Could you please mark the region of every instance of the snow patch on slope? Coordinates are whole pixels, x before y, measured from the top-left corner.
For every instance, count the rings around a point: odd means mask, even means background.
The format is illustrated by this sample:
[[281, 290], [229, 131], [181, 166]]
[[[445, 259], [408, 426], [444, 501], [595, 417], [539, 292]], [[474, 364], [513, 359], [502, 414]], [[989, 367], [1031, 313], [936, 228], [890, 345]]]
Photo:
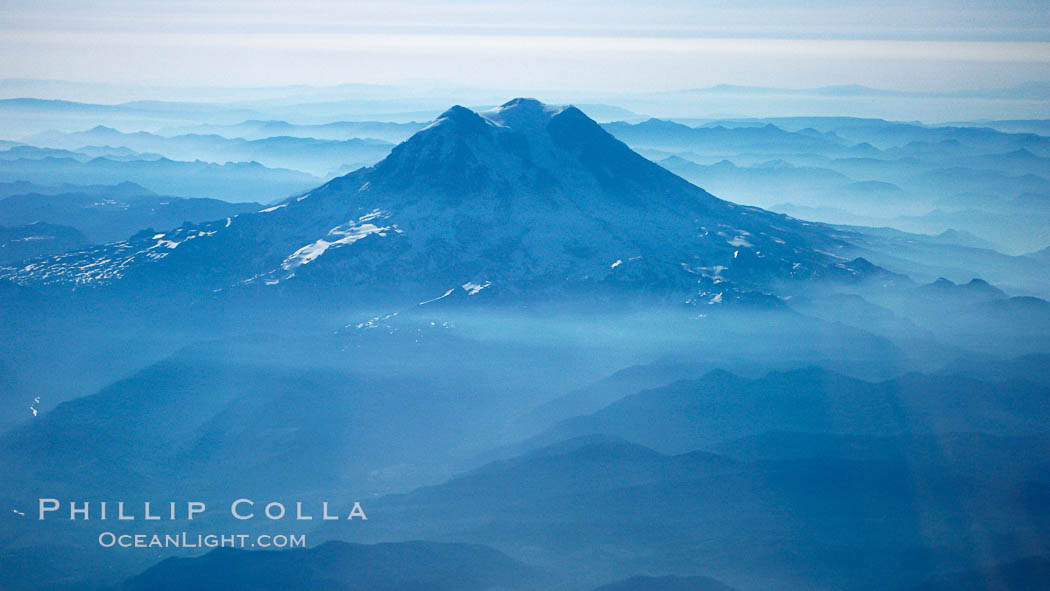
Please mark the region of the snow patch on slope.
[[470, 295], [472, 296], [477, 294], [484, 289], [491, 285], [491, 281], [486, 281], [482, 284], [471, 282], [464, 283], [461, 287]]
[[745, 234], [738, 235], [732, 239], [728, 240], [728, 244], [735, 247], [750, 247], [754, 246], [746, 239]]
[[286, 258], [281, 264], [281, 268], [291, 272], [303, 265], [311, 263], [330, 249], [352, 244], [372, 234], [386, 236], [389, 231], [397, 231], [396, 226], [377, 226], [370, 221], [389, 216], [379, 210], [374, 210], [355, 221], [351, 221], [331, 229], [324, 238], [315, 241], [300, 248]]

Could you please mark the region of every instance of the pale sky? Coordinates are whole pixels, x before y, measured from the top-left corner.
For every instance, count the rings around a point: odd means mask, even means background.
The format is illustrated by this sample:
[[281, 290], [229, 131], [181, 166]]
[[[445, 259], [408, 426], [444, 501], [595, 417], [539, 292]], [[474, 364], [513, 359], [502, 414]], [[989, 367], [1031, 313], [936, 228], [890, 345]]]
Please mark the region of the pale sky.
[[628, 2], [623, 0], [564, 0], [557, 2], [490, 0], [484, 2], [405, 0], [396, 1], [208, 2], [5, 0], [0, 9], [0, 78], [30, 78], [175, 86], [331, 85], [345, 83], [427, 83], [544, 90], [613, 91], [664, 90], [734, 84], [799, 88], [839, 84], [857, 84], [899, 90], [945, 90], [1004, 87], [1030, 81], [1050, 81], [1050, 10], [1046, 1], [998, 0], [902, 1], [809, 0]]

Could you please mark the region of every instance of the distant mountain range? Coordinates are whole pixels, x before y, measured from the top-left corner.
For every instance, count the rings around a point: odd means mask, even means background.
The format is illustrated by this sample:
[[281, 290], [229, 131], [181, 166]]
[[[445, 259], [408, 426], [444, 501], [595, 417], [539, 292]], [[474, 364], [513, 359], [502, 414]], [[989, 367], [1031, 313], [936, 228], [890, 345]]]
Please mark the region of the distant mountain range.
[[[1042, 229], [1050, 220], [1050, 143], [1044, 134], [1008, 132], [975, 124], [951, 126], [844, 117], [776, 117], [759, 119], [651, 120], [633, 124], [609, 123], [605, 127], [642, 154], [712, 192], [747, 203], [809, 219], [857, 225], [884, 226], [925, 234], [938, 234], [950, 229], [969, 231], [1007, 252], [1018, 253], [1037, 249], [1048, 240]], [[1006, 225], [1014, 229], [1008, 234], [999, 230]]]
[[640, 123], [632, 124], [620, 122], [608, 123], [602, 126], [619, 139], [633, 146], [655, 147], [670, 150], [692, 150], [703, 153], [715, 151], [724, 155], [727, 150], [742, 151], [777, 151], [836, 152], [847, 153], [849, 145], [833, 133], [821, 133], [811, 130], [796, 132], [786, 131], [772, 124], [759, 127], [693, 127], [667, 120], [651, 119]]
[[[1050, 418], [1041, 416], [1047, 409], [1034, 402], [1045, 386], [1025, 382], [996, 384], [967, 379], [905, 377], [875, 385], [818, 369], [772, 374], [754, 381], [726, 373], [713, 373], [694, 381], [683, 381], [628, 396], [594, 414], [573, 418], [556, 426], [539, 440], [550, 442], [592, 433], [615, 435], [669, 453], [711, 448], [716, 441], [740, 438], [770, 430], [886, 436], [914, 433], [978, 432], [1017, 436], [1044, 432], [1040, 422]], [[1023, 401], [1022, 405], [1014, 407], [1011, 401]]]
[[[82, 234], [83, 241], [76, 246], [85, 247], [88, 242], [98, 244], [121, 240], [148, 229], [174, 229], [185, 223], [195, 223], [224, 218], [261, 209], [262, 205], [255, 203], [230, 203], [213, 199], [190, 199], [158, 195], [132, 182], [113, 186], [76, 187], [21, 186], [26, 192], [0, 198], [0, 225], [15, 226], [43, 223], [67, 226]], [[64, 252], [73, 248], [67, 248], [56, 252]]]
[[1047, 148], [1050, 138], [1031, 133], [1009, 133], [988, 127], [974, 126], [925, 125], [918, 122], [889, 121], [881, 119], [849, 117], [771, 117], [765, 118], [713, 119], [684, 121], [706, 127], [726, 127], [730, 128], [742, 126], [758, 127], [772, 125], [794, 133], [809, 129], [825, 134], [832, 133], [846, 141], [855, 142], [869, 142], [879, 148], [886, 148], [905, 145], [911, 142], [926, 142], [934, 144], [944, 141], [956, 141], [964, 143], [979, 143], [982, 147], [1006, 151], [1028, 147], [1042, 151]]
[[1009, 256], [996, 251], [994, 246], [967, 232], [948, 230], [934, 236], [902, 232], [889, 228], [875, 228], [851, 225], [842, 227], [850, 233], [850, 242], [857, 247], [856, 256], [863, 256], [899, 273], [904, 273], [919, 281], [932, 282], [941, 277], [965, 284], [975, 277], [980, 277], [1014, 293], [1022, 293], [1027, 295], [1050, 294], [1050, 279], [1040, 275], [1045, 262], [1036, 253], [1018, 256]]
[[71, 133], [48, 132], [34, 135], [24, 140], [32, 144], [75, 151], [92, 146], [117, 146], [140, 152], [160, 154], [171, 159], [189, 161], [201, 160], [220, 163], [235, 162], [258, 162], [268, 167], [294, 169], [320, 175], [344, 163], [357, 163], [361, 166], [374, 164], [388, 153], [393, 144], [375, 139], [357, 139], [363, 136], [345, 136], [341, 140], [316, 139], [311, 137], [271, 136], [250, 140], [212, 135], [189, 134], [166, 137], [145, 132], [122, 133], [112, 128], [97, 126], [87, 131]]
[[811, 88], [794, 89], [756, 86], [746, 86], [723, 84], [705, 88], [672, 91], [681, 94], [725, 93], [730, 94], [767, 94], [816, 95], [843, 97], [849, 96], [888, 97], [963, 98], [1010, 99], [1044, 100], [1050, 98], [1050, 82], [1030, 82], [1006, 88], [939, 92], [935, 91], [908, 91], [880, 89], [856, 84], [834, 85]]
[[[889, 454], [866, 456], [849, 450], [851, 446], [802, 433], [785, 449], [812, 448], [822, 452], [740, 463], [719, 455], [695, 451], [670, 457], [621, 440], [592, 436], [566, 441], [477, 469], [440, 485], [371, 502], [377, 526], [367, 529], [325, 525], [326, 536], [375, 541], [419, 534], [486, 544], [515, 555], [532, 555], [534, 564], [580, 583], [624, 577], [641, 569], [711, 577], [737, 588], [781, 587], [870, 589], [907, 588], [924, 581], [932, 570], [959, 570], [971, 563], [972, 535], [979, 536], [999, 561], [1047, 550], [1037, 533], [1050, 514], [1036, 505], [1049, 489], [1039, 461], [1026, 463], [1023, 469], [999, 470], [1004, 458], [1047, 443], [1045, 438], [1001, 441], [962, 437], [942, 451], [935, 437], [924, 446], [888, 441]], [[924, 526], [945, 532], [934, 544], [924, 538]], [[673, 423], [650, 422], [651, 430], [674, 429]], [[760, 448], [768, 452], [785, 442], [772, 440]], [[866, 560], [846, 560], [850, 551]]]
[[[482, 115], [458, 106], [399, 146], [383, 161], [261, 211], [68, 256], [28, 269], [6, 271], [6, 276], [19, 282], [110, 282], [121, 279], [183, 285], [188, 264], [200, 289], [230, 289], [239, 285], [348, 286], [368, 285], [371, 293], [414, 291], [421, 300], [458, 290], [465, 294], [566, 292], [581, 289], [592, 293], [609, 288], [657, 292], [705, 304], [767, 297], [773, 282], [819, 279], [851, 282], [881, 272], [865, 261], [845, 259], [835, 254], [848, 246], [820, 226], [722, 201], [634, 153], [575, 107], [550, 107], [533, 100], [517, 99]], [[124, 261], [116, 269], [101, 260]]]
[[83, 185], [110, 185], [129, 182], [148, 187], [162, 194], [184, 197], [206, 197], [231, 201], [265, 202], [281, 199], [315, 185], [321, 179], [302, 172], [285, 169], [272, 169], [255, 162], [216, 164], [201, 161], [185, 162], [166, 159], [128, 161], [101, 157], [82, 162], [71, 158], [55, 158], [0, 160], [0, 182], [26, 182], [45, 185], [64, 183]]
[[[135, 96], [139, 100], [112, 105], [117, 107], [147, 109], [152, 105], [179, 102], [187, 99], [208, 101], [214, 107], [266, 110], [274, 105], [297, 106], [346, 100], [347, 95], [358, 97], [356, 110], [362, 113], [379, 110], [384, 102], [388, 111], [417, 111], [428, 103], [415, 89], [388, 85], [362, 84], [346, 84], [327, 86], [302, 85], [243, 88], [226, 87], [181, 89], [140, 85], [126, 85], [83, 83], [56, 80], [0, 79], [0, 96], [5, 98], [32, 97], [85, 100], [110, 104]], [[1008, 87], [946, 91], [916, 91], [883, 89], [853, 84], [832, 85], [812, 88], [784, 88], [722, 84], [710, 87], [674, 90], [661, 93], [622, 93], [616, 96], [567, 97], [582, 104], [636, 102], [646, 99], [658, 104], [652, 97], [741, 95], [773, 97], [784, 96], [846, 98], [861, 97], [947, 99], [975, 99], [1015, 101], [1038, 100], [1050, 97], [1050, 83], [1033, 81]], [[496, 92], [477, 87], [473, 89], [431, 89], [429, 104], [459, 94], [472, 94], [477, 104], [487, 104]]]
[[311, 125], [295, 124], [279, 120], [249, 120], [237, 124], [227, 125], [202, 125], [169, 130], [175, 135], [190, 134], [216, 134], [222, 137], [255, 140], [276, 137], [296, 137], [332, 140], [345, 140], [353, 138], [373, 138], [393, 143], [400, 143], [430, 123], [399, 123], [372, 121], [353, 122], [345, 121]]
[[[967, 569], [980, 546], [981, 560], [1005, 560], [1048, 551], [1036, 533], [1050, 521], [1043, 502], [1050, 489], [1046, 474], [1046, 385], [1025, 381], [1020, 366], [995, 383], [954, 376], [915, 375], [876, 384], [817, 369], [774, 373], [753, 381], [721, 372], [630, 395], [597, 413], [562, 423], [553, 442], [526, 441], [522, 450], [432, 486], [367, 500], [369, 522], [322, 525], [308, 536], [374, 543], [421, 538], [458, 544], [327, 545], [277, 554], [231, 551], [165, 561], [127, 583], [130, 589], [209, 588], [213, 583], [244, 584], [264, 575], [285, 589], [324, 589], [329, 575], [355, 564], [356, 580], [373, 586], [428, 580], [431, 589], [453, 584], [466, 572], [482, 577], [468, 588], [511, 587], [541, 589], [560, 579], [581, 590], [640, 572], [683, 574], [634, 580], [640, 587], [722, 589], [711, 577], [739, 589], [762, 589], [776, 581], [795, 588], [908, 589], [938, 572]], [[54, 494], [102, 494], [116, 486], [127, 495], [169, 490], [174, 480], [200, 496], [209, 482], [261, 491], [293, 481], [334, 494], [331, 464], [372, 476], [406, 468], [408, 445], [421, 445], [432, 462], [445, 446], [427, 432], [446, 425], [455, 438], [465, 424], [479, 437], [486, 395], [467, 381], [489, 382], [485, 367], [507, 353], [474, 348], [478, 361], [442, 378], [434, 365], [415, 395], [410, 382], [388, 371], [430, 358], [373, 336], [351, 358], [364, 369], [380, 361], [373, 376], [280, 369], [264, 358], [233, 366], [227, 358], [243, 357], [211, 347], [158, 366], [91, 397], [64, 405], [34, 424], [2, 437], [4, 468], [27, 494], [46, 486]], [[282, 346], [281, 362], [296, 365], [339, 342], [331, 339], [310, 350]], [[441, 412], [434, 391], [450, 391], [461, 412]], [[52, 544], [85, 535], [83, 528], [49, 532]], [[456, 342], [425, 334], [432, 350], [454, 350]], [[415, 437], [395, 446], [388, 433], [410, 427]], [[254, 457], [231, 478], [227, 468], [232, 457]], [[668, 454], [626, 439], [622, 435], [680, 451]], [[508, 559], [500, 552], [522, 557], [551, 576]], [[947, 532], [934, 543], [924, 537], [926, 526]], [[844, 560], [853, 551], [872, 560]], [[339, 388], [353, 382], [352, 397]]]

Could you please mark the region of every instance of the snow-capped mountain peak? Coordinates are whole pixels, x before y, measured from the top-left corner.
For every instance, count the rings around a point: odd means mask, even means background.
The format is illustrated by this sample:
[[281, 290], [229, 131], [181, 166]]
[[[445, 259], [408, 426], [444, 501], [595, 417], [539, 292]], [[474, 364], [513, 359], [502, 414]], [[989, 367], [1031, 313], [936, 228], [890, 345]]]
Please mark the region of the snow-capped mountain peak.
[[552, 118], [568, 108], [576, 108], [557, 105], [549, 105], [532, 98], [516, 98], [494, 109], [479, 113], [480, 116], [501, 126], [522, 131], [538, 129], [547, 125]]
[[[834, 254], [846, 245], [822, 226], [720, 200], [632, 151], [574, 106], [548, 106], [534, 99], [515, 99], [482, 114], [457, 105], [397, 147], [375, 167], [361, 169], [254, 214], [182, 229], [180, 235], [200, 236], [154, 258], [157, 240], [141, 239], [38, 262], [23, 269], [5, 269], [1, 275], [19, 282], [176, 284], [182, 288], [221, 290], [250, 284], [408, 292], [419, 301], [461, 285], [485, 285], [484, 293], [559, 294], [576, 290], [624, 290], [659, 293], [706, 305], [731, 301], [738, 292], [768, 293], [785, 281], [825, 277], [848, 279], [870, 272], [870, 265], [855, 264]], [[97, 268], [119, 263], [117, 271], [98, 273]]]

